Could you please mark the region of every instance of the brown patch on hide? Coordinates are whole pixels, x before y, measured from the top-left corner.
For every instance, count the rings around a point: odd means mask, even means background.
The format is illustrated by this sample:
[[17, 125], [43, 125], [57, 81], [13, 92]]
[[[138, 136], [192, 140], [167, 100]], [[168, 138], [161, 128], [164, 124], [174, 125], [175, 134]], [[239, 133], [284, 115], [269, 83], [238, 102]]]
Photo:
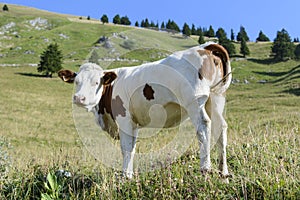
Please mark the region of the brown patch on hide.
[[103, 115], [105, 112], [110, 114], [113, 119], [111, 103], [112, 103], [112, 96], [113, 86], [109, 85], [103, 85], [103, 90], [101, 98], [99, 102], [99, 108], [98, 113]]
[[103, 115], [105, 112], [110, 115], [113, 120], [119, 115], [120, 115], [123, 117], [127, 116], [126, 115], [126, 110], [124, 106], [123, 107], [123, 102], [119, 95], [114, 99], [112, 99], [113, 86], [109, 85], [104, 85], [103, 91], [99, 104], [99, 108], [98, 113]]
[[65, 82], [69, 83], [73, 83], [77, 74], [69, 70], [61, 70], [58, 72], [58, 76]]
[[124, 106], [123, 107], [123, 102], [119, 95], [117, 95], [115, 99], [112, 99], [112, 112], [114, 119], [119, 115], [123, 117], [127, 116], [126, 115], [126, 110]]
[[154, 91], [150, 85], [146, 84], [143, 90], [143, 93], [146, 99], [149, 100], [149, 101], [154, 99]]

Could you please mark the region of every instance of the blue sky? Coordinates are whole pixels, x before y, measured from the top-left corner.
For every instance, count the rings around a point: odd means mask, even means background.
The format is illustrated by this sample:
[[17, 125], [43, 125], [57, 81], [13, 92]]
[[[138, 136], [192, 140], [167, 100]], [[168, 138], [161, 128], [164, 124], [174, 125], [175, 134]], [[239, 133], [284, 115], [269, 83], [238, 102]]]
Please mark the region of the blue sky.
[[276, 33], [283, 28], [287, 30], [292, 39], [296, 37], [300, 37], [300, 10], [300, 0], [288, 0], [284, 1], [274, 0], [216, 0], [212, 1], [194, 0], [179, 1], [175, 0], [94, 0], [77, 0], [73, 1], [69, 0], [7, 0], [3, 3], [29, 6], [45, 10], [67, 14], [71, 14], [85, 17], [88, 16], [98, 19], [104, 14], [108, 15], [110, 22], [116, 14], [123, 16], [127, 15], [133, 24], [137, 21], [139, 22], [143, 19], [147, 18], [152, 21], [160, 23], [169, 19], [174, 20], [181, 28], [186, 21], [190, 26], [193, 22], [196, 27], [208, 27], [212, 25], [215, 31], [220, 27], [224, 28], [230, 38], [230, 31], [232, 28], [237, 35], [241, 25], [244, 26], [251, 40], [254, 41], [258, 35], [260, 29], [272, 40], [276, 37]]

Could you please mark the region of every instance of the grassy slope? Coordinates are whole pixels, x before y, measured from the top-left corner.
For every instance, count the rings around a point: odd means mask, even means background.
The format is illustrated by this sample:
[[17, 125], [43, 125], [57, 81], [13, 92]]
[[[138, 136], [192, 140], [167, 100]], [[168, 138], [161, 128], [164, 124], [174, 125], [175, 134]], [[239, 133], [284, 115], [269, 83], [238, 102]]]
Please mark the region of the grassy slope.
[[[21, 67], [0, 67], [0, 97], [3, 101], [0, 106], [0, 135], [8, 139], [13, 147], [9, 151], [12, 163], [11, 174], [6, 181], [5, 191], [10, 191], [10, 187], [19, 188], [8, 193], [14, 197], [28, 197], [34, 193], [27, 192], [38, 186], [38, 181], [34, 177], [38, 175], [38, 170], [32, 166], [42, 165], [42, 173], [60, 168], [68, 169], [75, 173], [85, 173], [92, 184], [91, 188], [83, 186], [83, 196], [97, 199], [98, 196], [115, 199], [120, 197], [135, 198], [147, 197], [152, 198], [199, 198], [203, 197], [236, 198], [257, 198], [269, 196], [279, 198], [298, 195], [300, 163], [299, 158], [299, 126], [300, 116], [299, 111], [300, 63], [293, 61], [278, 63], [271, 63], [268, 57], [271, 43], [250, 43], [251, 59], [245, 60], [233, 61], [234, 79], [240, 79], [240, 83], [232, 85], [227, 95], [228, 101], [226, 111], [227, 121], [229, 125], [228, 134], [228, 150], [229, 170], [234, 175], [229, 185], [221, 184], [215, 172], [209, 181], [205, 182], [199, 172], [199, 161], [197, 153], [197, 147], [193, 146], [180, 160], [171, 166], [153, 173], [139, 174], [134, 181], [121, 184], [113, 178], [113, 172], [100, 166], [84, 149], [76, 131], [72, 117], [71, 97], [73, 86], [62, 84], [58, 78], [48, 79], [38, 76], [34, 67], [23, 66], [22, 63], [35, 63], [39, 61], [38, 55], [42, 52], [46, 45], [43, 41], [44, 36], [59, 43], [66, 58], [65, 67], [69, 67], [82, 63], [93, 47], [94, 43], [100, 36], [127, 30], [126, 35], [144, 38], [134, 40], [146, 40], [146, 44], [137, 43], [138, 48], [158, 44], [157, 48], [170, 51], [174, 48], [180, 49], [192, 44], [183, 39], [176, 39], [177, 43], [169, 44], [175, 39], [161, 33], [143, 30], [133, 31], [132, 28], [87, 23], [71, 22], [67, 18], [71, 16], [59, 15], [29, 8], [10, 6], [10, 13], [0, 13], [0, 26], [7, 24], [12, 20], [18, 21], [16, 30], [20, 32], [21, 38], [12, 37], [9, 41], [1, 39], [2, 44], [0, 51], [8, 56], [1, 58], [0, 63], [19, 63]], [[46, 31], [29, 31], [23, 22], [37, 17], [42, 16], [52, 21], [57, 27]], [[123, 49], [118, 47], [126, 57], [142, 59], [150, 55], [142, 52], [142, 56], [134, 55]], [[26, 55], [22, 53], [26, 49], [35, 49], [36, 55]], [[60, 32], [70, 36], [69, 40], [61, 39], [57, 36]], [[9, 48], [22, 46], [22, 52], [18, 52]], [[216, 170], [216, 154], [213, 153], [213, 166]], [[80, 194], [73, 190], [68, 191], [75, 197]], [[259, 80], [267, 80], [267, 84], [259, 84]], [[138, 149], [143, 152], [143, 142]], [[37, 190], [45, 191], [41, 185]], [[246, 78], [251, 84], [243, 83]], [[0, 181], [0, 190], [4, 187]], [[16, 177], [14, 171], [20, 174]], [[160, 36], [165, 41], [160, 41]], [[0, 197], [5, 194], [0, 192]]]

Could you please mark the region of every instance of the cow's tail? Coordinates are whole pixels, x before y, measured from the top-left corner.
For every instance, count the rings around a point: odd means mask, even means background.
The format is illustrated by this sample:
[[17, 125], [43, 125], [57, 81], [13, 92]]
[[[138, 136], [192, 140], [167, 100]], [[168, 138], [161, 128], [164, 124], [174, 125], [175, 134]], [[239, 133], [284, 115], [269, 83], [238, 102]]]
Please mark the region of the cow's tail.
[[204, 49], [211, 51], [213, 55], [214, 55], [220, 58], [222, 62], [222, 65], [223, 75], [222, 79], [212, 86], [211, 87], [211, 91], [218, 94], [223, 94], [228, 88], [229, 87], [232, 80], [232, 72], [231, 68], [230, 59], [227, 50], [222, 46], [218, 44], [214, 43], [208, 43], [208, 44], [204, 46]]

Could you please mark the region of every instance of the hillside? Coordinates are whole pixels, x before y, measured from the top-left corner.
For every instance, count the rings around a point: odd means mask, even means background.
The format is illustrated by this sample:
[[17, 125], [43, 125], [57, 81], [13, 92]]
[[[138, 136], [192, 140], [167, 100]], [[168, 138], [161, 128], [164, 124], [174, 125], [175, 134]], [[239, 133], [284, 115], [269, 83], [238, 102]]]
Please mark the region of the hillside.
[[79, 17], [52, 13], [31, 8], [9, 5], [9, 12], [0, 12], [0, 39], [1, 45], [0, 52], [2, 64], [27, 64], [31, 63], [35, 64], [39, 62], [39, 56], [46, 47], [52, 42], [58, 43], [64, 55], [65, 65], [80, 64], [89, 57], [92, 50], [96, 50], [100, 58], [105, 62], [104, 65], [107, 65], [107, 61], [111, 62], [111, 58], [119, 57], [134, 49], [154, 48], [163, 50], [165, 52], [172, 52], [176, 50], [183, 49], [198, 44], [194, 40], [177, 35], [168, 34], [168, 33], [123, 26], [117, 26], [108, 24], [102, 25], [100, 21], [92, 20], [79, 19]]
[[[159, 59], [177, 50], [184, 49], [197, 44], [197, 40], [167, 33], [137, 28], [107, 24], [103, 25], [96, 20], [81, 20], [76, 16], [65, 15], [19, 6], [9, 5], [9, 12], [0, 12], [0, 187], [0, 199], [41, 199], [41, 194], [55, 192], [45, 186], [47, 173], [54, 174], [59, 170], [71, 171], [71, 177], [61, 177], [56, 180], [59, 188], [58, 195], [63, 199], [217, 199], [299, 199], [300, 155], [299, 121], [300, 71], [300, 62], [292, 60], [276, 63], [269, 56], [272, 43], [248, 43], [251, 53], [249, 57], [243, 59], [240, 54], [232, 57], [233, 81], [227, 93], [227, 101], [225, 114], [228, 125], [228, 150], [227, 155], [230, 174], [230, 183], [226, 185], [222, 183], [217, 170], [217, 155], [214, 147], [212, 151], [212, 160], [213, 170], [209, 177], [203, 177], [199, 170], [199, 149], [196, 141], [177, 161], [157, 170], [146, 172], [136, 171], [134, 181], [120, 180], [118, 169], [112, 169], [94, 158], [83, 143], [87, 139], [94, 140], [98, 133], [89, 134], [84, 138], [81, 132], [76, 129], [72, 99], [73, 85], [63, 83], [56, 75], [52, 79], [44, 77], [37, 73], [36, 66], [39, 61], [39, 56], [46, 46], [52, 42], [57, 42], [64, 56], [64, 68], [77, 70], [79, 65], [84, 63], [95, 51], [102, 67], [107, 68], [139, 64]], [[138, 140], [137, 154], [159, 149], [174, 138], [170, 129], [154, 134], [155, 137], [145, 137]], [[236, 50], [239, 51], [239, 44], [236, 43]], [[183, 133], [190, 133], [191, 127]], [[118, 141], [115, 146], [119, 147]], [[88, 121], [93, 122], [92, 118]]]

